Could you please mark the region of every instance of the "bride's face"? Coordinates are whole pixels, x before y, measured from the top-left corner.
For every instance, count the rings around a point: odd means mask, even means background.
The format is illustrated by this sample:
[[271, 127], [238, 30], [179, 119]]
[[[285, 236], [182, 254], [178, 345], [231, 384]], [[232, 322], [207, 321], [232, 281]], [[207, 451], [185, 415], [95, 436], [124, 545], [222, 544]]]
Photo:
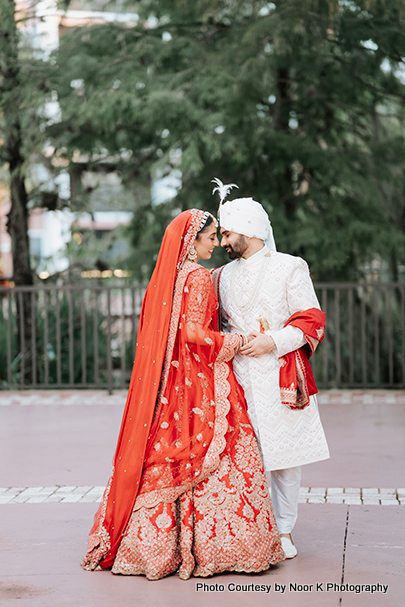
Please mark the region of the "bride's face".
[[201, 259], [207, 260], [211, 258], [212, 253], [215, 247], [219, 246], [219, 242], [217, 236], [217, 229], [212, 223], [207, 229], [207, 230], [200, 233], [199, 237], [195, 239], [194, 243], [194, 247], [197, 252], [197, 262]]

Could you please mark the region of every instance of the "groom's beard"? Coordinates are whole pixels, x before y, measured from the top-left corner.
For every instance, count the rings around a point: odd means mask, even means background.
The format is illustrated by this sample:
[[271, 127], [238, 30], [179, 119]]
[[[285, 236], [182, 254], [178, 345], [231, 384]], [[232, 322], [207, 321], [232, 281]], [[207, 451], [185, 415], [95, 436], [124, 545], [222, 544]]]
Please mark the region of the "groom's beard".
[[233, 260], [241, 258], [247, 249], [248, 245], [244, 236], [240, 235], [232, 247], [229, 243], [225, 248], [227, 252], [230, 259]]

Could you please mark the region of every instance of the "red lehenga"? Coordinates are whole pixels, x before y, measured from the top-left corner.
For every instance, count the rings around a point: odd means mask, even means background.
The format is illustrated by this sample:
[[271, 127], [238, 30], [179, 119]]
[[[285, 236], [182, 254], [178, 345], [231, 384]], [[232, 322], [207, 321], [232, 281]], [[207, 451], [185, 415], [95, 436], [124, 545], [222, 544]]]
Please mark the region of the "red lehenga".
[[[215, 331], [218, 304], [211, 278], [207, 270], [184, 259], [201, 224], [202, 211], [191, 210], [183, 213], [173, 221], [182, 240], [171, 299], [166, 292], [156, 308], [157, 276], [167, 266], [168, 258], [159, 267], [159, 261], [169, 242], [163, 241], [157, 265], [148, 290], [155, 290], [145, 301], [141, 315], [144, 325], [138, 334], [137, 354], [111, 477], [90, 534], [88, 550], [82, 564], [88, 570], [112, 568], [113, 573], [146, 575], [148, 579], [159, 579], [177, 570], [182, 580], [193, 576], [207, 576], [225, 571], [260, 572], [285, 559], [253, 430], [248, 417], [244, 395], [233, 374], [230, 362], [239, 346], [239, 336]], [[156, 386], [157, 349], [151, 348], [151, 323], [154, 332], [165, 332], [164, 362], [160, 362], [161, 375], [152, 412], [151, 403], [139, 399], [153, 398], [154, 391], [142, 392], [142, 375]], [[152, 314], [169, 303], [171, 307], [167, 331], [162, 324], [156, 325]], [[148, 350], [151, 356], [145, 366], [145, 355]]]

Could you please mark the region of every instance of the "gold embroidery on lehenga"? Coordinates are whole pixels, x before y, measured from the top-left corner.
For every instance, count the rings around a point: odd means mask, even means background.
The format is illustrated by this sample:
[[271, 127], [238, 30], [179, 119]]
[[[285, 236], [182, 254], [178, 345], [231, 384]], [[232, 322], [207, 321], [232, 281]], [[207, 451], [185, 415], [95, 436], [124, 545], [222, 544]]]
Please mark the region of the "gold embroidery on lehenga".
[[[202, 371], [195, 374], [202, 396], [198, 406], [190, 406], [189, 412], [193, 413], [194, 437], [200, 448], [205, 447], [204, 457], [198, 460], [195, 453], [189, 452], [189, 462], [167, 457], [158, 465], [145, 468], [135, 506], [115, 559], [112, 571], [128, 575], [143, 574], [150, 579], [159, 579], [179, 568], [179, 577], [187, 580], [191, 575], [207, 576], [224, 571], [261, 572], [284, 558], [255, 437], [248, 420], [246, 411], [237, 394], [229, 363], [239, 345], [239, 335], [225, 334], [213, 362], [204, 367], [212, 369], [214, 388]], [[164, 454], [166, 448], [186, 448], [178, 437], [172, 446], [168, 444], [169, 425], [174, 426], [179, 438], [184, 411], [182, 403], [186, 386], [191, 384], [190, 364], [201, 364], [190, 349], [185, 357], [184, 368], [172, 366], [176, 345], [183, 293], [187, 282], [189, 293], [193, 299], [192, 282], [204, 293], [208, 291], [204, 270], [187, 263], [179, 273], [175, 290], [167, 350], [158, 402], [166, 405], [156, 409], [156, 425], [161, 429], [151, 444]], [[170, 377], [176, 376], [185, 372], [184, 383], [175, 386], [179, 408], [171, 413], [172, 399], [163, 396]], [[204, 325], [205, 319], [201, 314], [201, 303], [193, 309], [192, 298], [184, 320]], [[181, 466], [190, 471], [187, 482], [179, 486], [171, 486], [170, 478]], [[205, 348], [214, 345], [214, 341], [208, 337]]]

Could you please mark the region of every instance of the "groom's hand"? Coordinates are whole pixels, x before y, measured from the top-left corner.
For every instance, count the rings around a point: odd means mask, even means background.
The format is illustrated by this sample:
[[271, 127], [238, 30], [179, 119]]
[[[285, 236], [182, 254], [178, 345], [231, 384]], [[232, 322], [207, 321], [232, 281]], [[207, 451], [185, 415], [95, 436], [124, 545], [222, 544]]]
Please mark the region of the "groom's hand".
[[259, 356], [270, 353], [276, 347], [273, 338], [270, 336], [256, 332], [257, 331], [252, 331], [248, 337], [249, 343], [242, 347], [239, 352], [245, 355], [254, 357]]

